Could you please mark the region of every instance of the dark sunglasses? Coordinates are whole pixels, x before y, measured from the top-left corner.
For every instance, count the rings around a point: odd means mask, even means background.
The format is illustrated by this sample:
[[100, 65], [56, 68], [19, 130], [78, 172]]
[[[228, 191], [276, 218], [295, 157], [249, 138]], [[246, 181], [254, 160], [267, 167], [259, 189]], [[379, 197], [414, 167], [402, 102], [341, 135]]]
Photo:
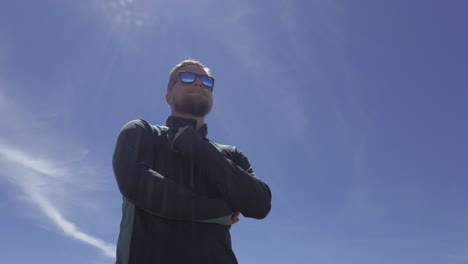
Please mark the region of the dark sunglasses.
[[178, 77], [183, 83], [187, 83], [187, 84], [195, 82], [196, 78], [198, 77], [203, 85], [211, 90], [213, 90], [214, 84], [214, 78], [211, 77], [206, 75], [202, 75], [190, 72], [179, 72]]

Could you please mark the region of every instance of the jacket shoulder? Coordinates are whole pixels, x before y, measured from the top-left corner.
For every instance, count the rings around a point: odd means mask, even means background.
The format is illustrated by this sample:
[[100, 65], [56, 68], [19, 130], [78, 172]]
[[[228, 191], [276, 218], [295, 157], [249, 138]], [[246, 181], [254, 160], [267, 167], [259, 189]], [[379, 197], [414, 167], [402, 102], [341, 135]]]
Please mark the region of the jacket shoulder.
[[211, 141], [212, 144], [226, 157], [232, 160], [232, 159], [236, 157], [237, 153], [239, 152], [235, 146], [224, 144], [222, 144]]
[[212, 143], [224, 156], [232, 161], [249, 173], [253, 174], [254, 173], [251, 165], [247, 158], [236, 146], [221, 144], [213, 142]]
[[122, 127], [121, 131], [135, 131], [151, 133], [156, 135], [159, 136], [164, 133], [167, 132], [168, 128], [167, 126], [157, 125], [152, 125], [147, 121], [143, 119], [136, 119], [128, 122]]
[[210, 140], [211, 143], [218, 148], [226, 151], [232, 152], [236, 150], [236, 147], [231, 145], [217, 143], [213, 141]]

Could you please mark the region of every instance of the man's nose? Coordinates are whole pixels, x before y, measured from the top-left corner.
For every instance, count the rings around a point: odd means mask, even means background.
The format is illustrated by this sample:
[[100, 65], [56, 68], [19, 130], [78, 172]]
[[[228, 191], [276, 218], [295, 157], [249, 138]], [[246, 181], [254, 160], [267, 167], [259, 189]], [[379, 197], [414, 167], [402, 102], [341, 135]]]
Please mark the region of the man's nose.
[[203, 86], [202, 82], [201, 81], [200, 77], [197, 76], [195, 79], [194, 84], [196, 86]]

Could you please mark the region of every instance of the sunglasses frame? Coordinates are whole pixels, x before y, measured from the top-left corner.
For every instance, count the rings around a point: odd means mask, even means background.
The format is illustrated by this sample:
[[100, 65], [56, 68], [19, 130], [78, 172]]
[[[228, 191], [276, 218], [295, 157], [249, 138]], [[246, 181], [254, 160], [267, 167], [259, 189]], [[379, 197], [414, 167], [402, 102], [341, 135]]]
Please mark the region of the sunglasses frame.
[[[213, 91], [215, 80], [214, 78], [205, 74], [199, 74], [187, 71], [182, 71], [178, 73], [176, 80], [180, 80], [183, 83], [189, 84], [195, 82], [197, 78], [199, 78], [201, 83], [203, 84], [203, 86]], [[182, 80], [181, 75], [184, 73], [189, 73], [194, 75], [195, 77], [192, 82], [186, 82]], [[200, 77], [207, 77], [212, 80], [213, 85], [211, 87], [206, 85], [203, 82]]]

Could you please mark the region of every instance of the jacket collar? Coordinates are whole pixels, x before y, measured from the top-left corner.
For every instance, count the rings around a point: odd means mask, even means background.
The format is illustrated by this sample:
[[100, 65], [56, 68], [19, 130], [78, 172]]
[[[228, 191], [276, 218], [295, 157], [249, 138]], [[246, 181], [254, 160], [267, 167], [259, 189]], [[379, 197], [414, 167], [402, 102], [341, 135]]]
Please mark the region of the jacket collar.
[[[179, 117], [171, 115], [172, 116], [169, 116], [166, 122], [166, 126], [175, 131], [182, 127], [189, 126], [196, 130], [196, 121], [195, 119]], [[206, 137], [208, 133], [208, 129], [206, 124], [205, 122], [198, 130], [198, 132], [202, 138], [206, 138]]]

